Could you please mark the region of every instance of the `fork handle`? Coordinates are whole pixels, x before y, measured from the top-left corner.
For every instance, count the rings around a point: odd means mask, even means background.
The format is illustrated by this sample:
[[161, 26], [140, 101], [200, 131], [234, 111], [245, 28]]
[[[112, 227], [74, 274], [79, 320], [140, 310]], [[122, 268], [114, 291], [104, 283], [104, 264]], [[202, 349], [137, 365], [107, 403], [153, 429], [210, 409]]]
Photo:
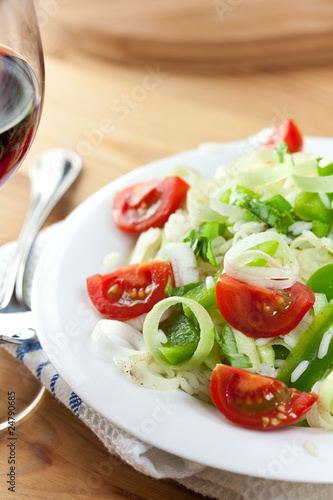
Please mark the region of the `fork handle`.
[[[49, 214], [77, 177], [81, 170], [82, 165], [81, 158], [74, 152], [64, 149], [54, 149], [49, 151], [50, 157], [44, 156], [45, 154], [40, 155], [36, 162], [32, 165], [30, 170], [31, 188], [31, 197], [30, 206], [19, 237], [15, 254], [4, 281], [2, 294], [0, 298], [0, 310], [5, 308], [9, 304], [15, 287], [16, 297], [19, 302], [28, 306], [25, 302], [23, 292], [23, 282], [26, 265], [33, 243], [39, 231]], [[50, 176], [52, 180], [50, 184]]]

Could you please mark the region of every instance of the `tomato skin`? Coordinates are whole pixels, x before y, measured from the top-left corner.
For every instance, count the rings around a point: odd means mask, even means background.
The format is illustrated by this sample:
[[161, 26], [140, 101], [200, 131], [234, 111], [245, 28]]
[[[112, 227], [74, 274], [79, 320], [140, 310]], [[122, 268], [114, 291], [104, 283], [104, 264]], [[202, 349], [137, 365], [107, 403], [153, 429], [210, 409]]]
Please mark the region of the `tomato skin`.
[[294, 388], [290, 389], [283, 383], [276, 379], [218, 363], [212, 374], [210, 385], [210, 394], [215, 405], [218, 409], [228, 420], [248, 428], [262, 430], [269, 430], [295, 423], [308, 412], [311, 407], [319, 397], [313, 393], [301, 392]]
[[172, 176], [159, 180], [154, 180], [141, 182], [126, 188], [116, 194], [113, 205], [112, 214], [113, 221], [118, 228], [126, 232], [135, 233], [143, 232], [151, 227], [159, 227], [163, 226], [170, 216], [183, 202], [190, 187], [184, 180], [176, 176]]
[[290, 153], [294, 153], [302, 150], [303, 144], [303, 139], [301, 133], [293, 121], [289, 119], [285, 119], [284, 121], [275, 128], [271, 135], [264, 144], [262, 144], [260, 149], [272, 149], [277, 147], [282, 140], [287, 143], [288, 149]]
[[315, 301], [315, 297], [313, 292], [310, 287], [297, 282], [290, 288], [283, 290], [275, 290], [259, 287], [242, 282], [231, 277], [224, 273], [219, 278], [216, 285], [216, 298], [218, 307], [225, 320], [233, 327], [250, 337], [259, 338], [264, 338], [287, 334], [296, 327], [306, 313], [313, 305]]
[[99, 274], [92, 276], [87, 279], [87, 288], [91, 301], [99, 312], [109, 318], [124, 321], [128, 320], [150, 311], [155, 304], [166, 297], [165, 293], [165, 289], [169, 279], [174, 287], [174, 279], [171, 264], [169, 260], [159, 260], [140, 264], [129, 265], [118, 269], [113, 272], [103, 276]]

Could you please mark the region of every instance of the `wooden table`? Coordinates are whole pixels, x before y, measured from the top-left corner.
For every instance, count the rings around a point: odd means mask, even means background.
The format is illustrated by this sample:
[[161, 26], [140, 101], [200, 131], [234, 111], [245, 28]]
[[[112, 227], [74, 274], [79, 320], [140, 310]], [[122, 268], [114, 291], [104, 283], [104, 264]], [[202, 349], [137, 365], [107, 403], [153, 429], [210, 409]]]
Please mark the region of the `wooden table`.
[[[185, 66], [154, 62], [133, 65], [89, 56], [77, 46], [70, 48], [45, 26], [42, 33], [45, 38], [47, 87], [43, 114], [36, 140], [22, 168], [0, 193], [0, 244], [6, 243], [17, 238], [28, 205], [29, 187], [27, 169], [29, 162], [39, 152], [46, 148], [59, 146], [71, 148], [83, 155], [84, 165], [83, 173], [49, 218], [48, 224], [62, 219], [85, 198], [113, 179], [143, 164], [174, 153], [192, 148], [205, 141], [224, 141], [243, 138], [264, 127], [276, 124], [287, 116], [296, 120], [305, 135], [333, 136], [333, 70], [331, 66], [299, 66], [293, 69], [251, 71], [241, 67], [227, 73], [220, 64]], [[102, 499], [191, 499], [202, 498], [170, 481], [158, 481], [142, 475], [110, 456], [101, 443], [72, 413], [47, 393], [34, 414], [17, 428], [19, 438], [17, 495], [7, 491], [3, 475], [0, 476], [0, 498], [4, 500], [13, 498], [34, 500], [58, 498], [62, 500], [87, 498]], [[111, 463], [115, 472], [102, 468], [96, 480], [90, 478], [93, 464]], [[2, 475], [7, 458], [1, 435], [0, 460]], [[0, 363], [9, 364], [9, 355], [1, 351]], [[1, 383], [1, 396], [2, 402], [8, 389], [7, 385]]]

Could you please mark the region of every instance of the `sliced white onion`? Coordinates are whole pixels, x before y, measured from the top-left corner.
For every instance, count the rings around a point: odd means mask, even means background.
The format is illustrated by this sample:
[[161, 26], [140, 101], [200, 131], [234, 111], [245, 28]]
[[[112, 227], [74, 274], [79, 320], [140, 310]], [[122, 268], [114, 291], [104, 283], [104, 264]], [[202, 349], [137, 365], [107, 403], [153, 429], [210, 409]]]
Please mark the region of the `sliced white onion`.
[[319, 176], [318, 173], [317, 164], [315, 155], [304, 153], [294, 153], [293, 157], [295, 164], [292, 169], [292, 174], [291, 176], [296, 186], [303, 191], [307, 192], [326, 193], [333, 192], [333, 175], [325, 176]]
[[235, 170], [238, 182], [247, 187], [256, 187], [266, 185], [283, 180], [291, 174], [293, 162], [290, 155], [285, 155], [283, 163], [280, 163], [279, 156], [276, 150], [263, 149], [263, 150], [254, 151], [244, 155], [234, 162], [232, 166]]
[[333, 254], [333, 243], [332, 239], [325, 237], [319, 238], [310, 231], [305, 231], [302, 235], [298, 237], [291, 243], [290, 248], [294, 250], [305, 243], [309, 243], [312, 247], [316, 248], [323, 247], [329, 252]]
[[[97, 324], [91, 337], [97, 346], [111, 357], [116, 367], [125, 374], [128, 378], [142, 386], [152, 389], [163, 391], [171, 391], [175, 390], [179, 387], [180, 381], [177, 377], [170, 379], [165, 378], [149, 370], [148, 363], [152, 358], [150, 353], [146, 349], [144, 340], [142, 334], [130, 325], [126, 323], [115, 320], [100, 320]], [[134, 349], [126, 347], [119, 342], [125, 341], [131, 345]]]
[[333, 399], [333, 372], [331, 372], [324, 380], [321, 385], [318, 392], [318, 400], [317, 402], [307, 415], [308, 422], [310, 426], [319, 427], [317, 426], [332, 430], [333, 428], [333, 417], [331, 411], [331, 407]]
[[216, 179], [210, 179], [210, 180], [201, 182], [195, 185], [190, 188], [187, 194], [187, 208], [190, 214], [195, 217], [198, 221], [205, 222], [226, 222], [226, 217], [220, 214], [210, 207], [209, 200], [210, 193], [220, 185], [219, 181]]
[[[145, 349], [145, 343], [142, 334], [137, 330], [128, 324], [117, 320], [106, 320], [100, 320], [95, 327], [92, 335], [92, 339], [97, 346], [113, 358], [118, 357], [128, 358], [128, 356], [134, 354], [139, 350]], [[118, 342], [123, 340], [130, 344], [131, 348], [126, 347]]]
[[129, 264], [133, 264], [145, 262], [156, 256], [155, 255], [160, 247], [162, 240], [162, 230], [159, 228], [151, 228], [146, 231], [140, 234], [137, 241], [132, 254]]
[[320, 176], [316, 177], [312, 176], [297, 175], [293, 174], [292, 177], [296, 186], [301, 190], [306, 192], [321, 193], [333, 193], [333, 175], [320, 177]]
[[225, 220], [229, 217], [232, 223], [242, 217], [243, 213], [245, 213], [245, 210], [236, 205], [229, 204], [221, 202], [219, 199], [212, 197], [209, 200], [209, 205], [212, 210], [217, 213], [221, 215]]
[[[224, 258], [224, 272], [230, 276], [246, 283], [268, 288], [277, 289], [283, 289], [288, 288], [295, 284], [298, 276], [299, 266], [296, 258], [282, 238], [279, 234], [273, 231], [267, 231], [264, 233], [253, 234], [239, 241], [229, 249]], [[273, 267], [248, 266], [244, 265], [252, 260], [254, 255], [258, 252], [253, 252], [253, 247], [260, 244], [272, 240], [279, 241], [279, 247], [282, 252], [283, 260], [283, 265], [278, 263], [270, 256], [264, 252], [260, 252]], [[246, 255], [247, 251], [249, 254], [248, 258]]]
[[172, 378], [166, 378], [156, 373], [152, 373], [149, 369], [148, 362], [152, 359], [149, 351], [141, 353], [137, 353], [130, 356], [128, 360], [124, 363], [120, 360], [115, 359], [115, 363], [118, 368], [125, 373], [126, 376], [133, 381], [141, 386], [151, 389], [161, 391], [173, 391], [178, 389], [180, 384], [180, 378], [176, 376]]
[[[202, 364], [210, 353], [214, 343], [214, 325], [211, 318], [202, 305], [192, 299], [179, 296], [175, 296], [164, 299], [154, 305], [153, 309], [147, 314], [143, 329], [143, 336], [148, 349], [158, 364], [175, 370], [188, 371], [195, 369]], [[194, 352], [190, 358], [182, 362], [173, 365], [165, 358], [160, 349], [162, 346], [157, 333], [159, 329], [159, 324], [164, 313], [167, 310], [172, 306], [179, 303], [188, 307], [194, 315], [198, 323], [200, 330], [200, 337], [198, 343]]]
[[196, 258], [192, 249], [188, 244], [180, 242], [173, 243], [169, 243], [159, 251], [158, 258], [166, 258], [170, 260], [175, 280], [175, 283], [177, 287], [186, 285], [190, 283], [194, 283], [199, 281], [199, 275]]

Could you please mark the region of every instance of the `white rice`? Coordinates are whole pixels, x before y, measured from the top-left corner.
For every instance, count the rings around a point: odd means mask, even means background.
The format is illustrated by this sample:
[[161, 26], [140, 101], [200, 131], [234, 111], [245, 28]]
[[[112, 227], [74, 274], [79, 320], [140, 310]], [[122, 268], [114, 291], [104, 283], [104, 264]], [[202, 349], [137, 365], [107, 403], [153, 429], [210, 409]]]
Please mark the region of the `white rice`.
[[164, 370], [163, 366], [156, 363], [152, 363], [149, 365], [149, 369], [152, 370], [152, 371], [160, 374], [163, 375], [165, 374], [165, 370]]
[[305, 360], [300, 363], [299, 364], [292, 373], [291, 376], [291, 381], [292, 383], [296, 382], [299, 378], [305, 371], [308, 367], [309, 365], [309, 361]]
[[153, 360], [147, 365], [147, 369], [168, 379], [179, 378], [179, 384], [181, 389], [188, 394], [197, 398], [205, 402], [209, 402], [210, 400], [209, 380], [211, 375], [211, 371], [203, 371], [200, 367], [192, 371], [179, 371], [177, 372], [165, 366], [160, 365]]
[[258, 373], [261, 375], [275, 378], [277, 374], [277, 370], [271, 365], [265, 363], [261, 363], [259, 366]]
[[200, 385], [198, 380], [194, 373], [188, 372], [188, 376], [187, 380], [190, 384], [192, 388], [196, 390], [199, 389]]
[[310, 454], [316, 457], [319, 453], [319, 451], [317, 447], [312, 441], [306, 440], [303, 445], [306, 451]]
[[286, 334], [283, 338], [285, 342], [288, 346], [292, 348], [295, 347], [296, 343], [297, 343], [295, 339], [289, 334], [287, 336]]
[[120, 253], [118, 252], [111, 252], [103, 258], [103, 266], [104, 266], [109, 269], [116, 268], [114, 267], [119, 267], [118, 264], [120, 260]]
[[200, 392], [208, 396], [210, 396], [210, 391], [209, 386], [207, 386], [201, 385], [199, 389], [199, 393]]
[[186, 381], [186, 379], [182, 377], [180, 380], [180, 386], [182, 390], [190, 395], [192, 395], [194, 394], [194, 390], [190, 384]]
[[313, 226], [311, 222], [301, 221], [297, 221], [289, 226], [289, 231], [291, 231], [292, 232], [295, 237], [304, 233], [304, 231], [309, 231], [311, 230]]
[[[181, 373], [180, 388], [185, 392], [196, 397], [205, 402], [209, 402], [210, 398], [209, 382], [202, 372], [200, 368], [198, 368], [193, 371], [185, 371]], [[211, 376], [211, 372], [209, 372], [209, 377]]]
[[333, 334], [333, 327], [330, 327], [324, 334], [321, 341], [318, 352], [318, 358], [321, 359], [325, 357], [327, 355], [329, 347]]
[[276, 359], [275, 361], [275, 365], [274, 365], [276, 369], [278, 369], [282, 367], [284, 363], [284, 360], [280, 359]]
[[220, 254], [225, 255], [226, 252], [232, 247], [233, 243], [233, 238], [232, 238], [228, 240], [223, 244], [221, 245], [220, 250]]
[[195, 224], [191, 216], [187, 210], [178, 209], [175, 213], [171, 214], [169, 218], [164, 227], [165, 235], [170, 242], [182, 242], [185, 234], [189, 231], [192, 230]]
[[207, 276], [205, 281], [206, 287], [208, 290], [214, 288], [215, 284], [214, 280], [212, 276]]
[[[234, 243], [238, 242], [239, 240], [244, 238], [250, 235], [255, 233], [259, 233], [264, 231], [267, 229], [267, 225], [263, 222], [251, 221], [247, 222], [245, 222], [241, 223], [235, 232], [234, 241]], [[237, 222], [234, 226], [235, 228], [236, 226]]]

